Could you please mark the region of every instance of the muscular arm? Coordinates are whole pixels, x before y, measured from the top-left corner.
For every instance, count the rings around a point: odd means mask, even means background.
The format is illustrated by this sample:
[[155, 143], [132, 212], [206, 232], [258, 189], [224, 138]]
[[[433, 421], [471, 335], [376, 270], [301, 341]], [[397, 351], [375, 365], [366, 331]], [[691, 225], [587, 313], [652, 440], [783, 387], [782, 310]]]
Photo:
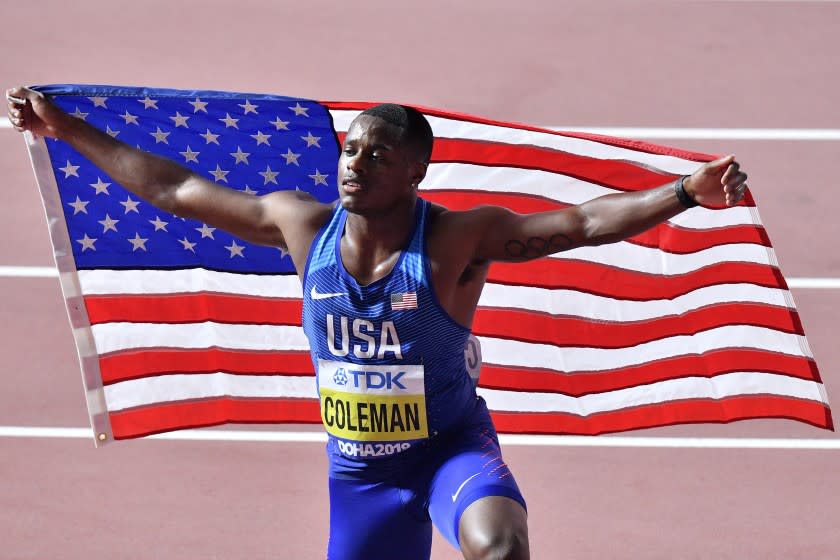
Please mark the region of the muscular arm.
[[287, 248], [296, 229], [295, 224], [318, 212], [320, 204], [313, 199], [294, 192], [279, 192], [259, 197], [220, 186], [167, 159], [131, 147], [63, 112], [40, 93], [23, 88], [8, 91], [6, 95], [26, 100], [25, 104], [9, 103], [9, 117], [17, 131], [30, 130], [37, 134], [58, 138], [66, 142], [127, 189], [156, 207], [182, 217], [194, 218], [227, 231], [251, 242]]
[[[497, 207], [480, 208], [473, 211], [474, 231], [480, 234], [475, 240], [475, 260], [522, 261], [533, 259], [580, 246], [595, 245], [615, 242], [642, 232], [686, 210], [675, 194], [674, 183], [670, 182], [660, 187], [650, 190], [609, 195], [597, 198], [580, 205], [556, 211], [522, 215]], [[734, 205], [743, 198], [747, 175], [741, 171], [731, 155], [705, 165], [685, 181], [684, 186], [687, 193], [698, 202], [705, 205]]]

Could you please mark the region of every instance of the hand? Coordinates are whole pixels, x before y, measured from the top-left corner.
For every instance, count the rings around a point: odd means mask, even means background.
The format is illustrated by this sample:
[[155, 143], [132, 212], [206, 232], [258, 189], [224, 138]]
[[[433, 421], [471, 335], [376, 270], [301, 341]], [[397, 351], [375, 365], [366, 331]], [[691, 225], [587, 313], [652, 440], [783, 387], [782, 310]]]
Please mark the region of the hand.
[[18, 87], [6, 90], [6, 95], [8, 107], [8, 116], [14, 129], [20, 132], [29, 131], [37, 135], [57, 138], [70, 117], [51, 102], [42, 93], [23, 87]]
[[684, 187], [687, 193], [699, 204], [712, 207], [733, 206], [740, 202], [744, 197], [747, 187], [746, 183], [747, 174], [740, 170], [740, 166], [735, 160], [735, 155], [729, 155], [717, 160], [707, 163], [685, 180]]

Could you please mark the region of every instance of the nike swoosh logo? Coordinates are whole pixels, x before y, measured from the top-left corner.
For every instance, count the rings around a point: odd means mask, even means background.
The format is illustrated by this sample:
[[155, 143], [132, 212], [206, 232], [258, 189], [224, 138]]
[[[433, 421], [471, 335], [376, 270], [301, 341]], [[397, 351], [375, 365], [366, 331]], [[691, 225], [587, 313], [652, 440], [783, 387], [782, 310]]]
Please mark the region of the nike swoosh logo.
[[477, 476], [478, 476], [482, 473], [479, 472], [466, 479], [458, 488], [455, 493], [451, 496], [453, 502], [455, 502], [457, 498], [457, 497], [466, 484], [471, 480]]
[[311, 299], [316, 300], [326, 299], [336, 297], [349, 295], [346, 293], [318, 293], [314, 285], [310, 293]]

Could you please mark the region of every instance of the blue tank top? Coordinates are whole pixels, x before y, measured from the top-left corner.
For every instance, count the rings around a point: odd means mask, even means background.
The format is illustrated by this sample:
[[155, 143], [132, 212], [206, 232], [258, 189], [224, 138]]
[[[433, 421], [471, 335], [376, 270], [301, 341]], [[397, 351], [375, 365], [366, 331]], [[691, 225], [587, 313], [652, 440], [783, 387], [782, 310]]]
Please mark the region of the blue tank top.
[[418, 198], [413, 235], [390, 273], [369, 285], [360, 285], [344, 268], [340, 253], [340, 243], [347, 217], [346, 211], [338, 205], [330, 221], [317, 235], [310, 249], [303, 282], [303, 328], [308, 338], [317, 379], [322, 421], [329, 437], [327, 448], [333, 470], [356, 469], [388, 459], [397, 460], [408, 450], [451, 429], [474, 409], [476, 401], [475, 390], [466, 368], [464, 353], [470, 330], [455, 322], [440, 305], [432, 288], [430, 267], [425, 248], [425, 230], [431, 204]]

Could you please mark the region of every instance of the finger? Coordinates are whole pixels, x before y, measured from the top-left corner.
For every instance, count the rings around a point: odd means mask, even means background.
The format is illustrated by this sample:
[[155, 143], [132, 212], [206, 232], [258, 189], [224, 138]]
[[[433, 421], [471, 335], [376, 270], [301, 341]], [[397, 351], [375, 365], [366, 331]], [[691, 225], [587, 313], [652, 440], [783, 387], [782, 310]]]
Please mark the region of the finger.
[[734, 162], [735, 158], [734, 154], [730, 154], [706, 164], [708, 169], [714, 173], [722, 173], [728, 166]]
[[14, 88], [6, 90], [6, 97], [9, 103], [19, 105], [25, 105], [26, 99], [24, 96], [25, 90], [22, 88]]
[[731, 206], [737, 204], [745, 198], [746, 195], [747, 185], [743, 184], [735, 188], [731, 193], [727, 193], [726, 198], [727, 205]]
[[726, 184], [730, 182], [731, 177], [739, 172], [740, 167], [739, 163], [733, 161], [726, 169], [721, 179], [721, 184]]
[[728, 192], [737, 188], [745, 183], [748, 177], [746, 173], [743, 172], [739, 172], [735, 174], [730, 176], [724, 183], [724, 191]]

